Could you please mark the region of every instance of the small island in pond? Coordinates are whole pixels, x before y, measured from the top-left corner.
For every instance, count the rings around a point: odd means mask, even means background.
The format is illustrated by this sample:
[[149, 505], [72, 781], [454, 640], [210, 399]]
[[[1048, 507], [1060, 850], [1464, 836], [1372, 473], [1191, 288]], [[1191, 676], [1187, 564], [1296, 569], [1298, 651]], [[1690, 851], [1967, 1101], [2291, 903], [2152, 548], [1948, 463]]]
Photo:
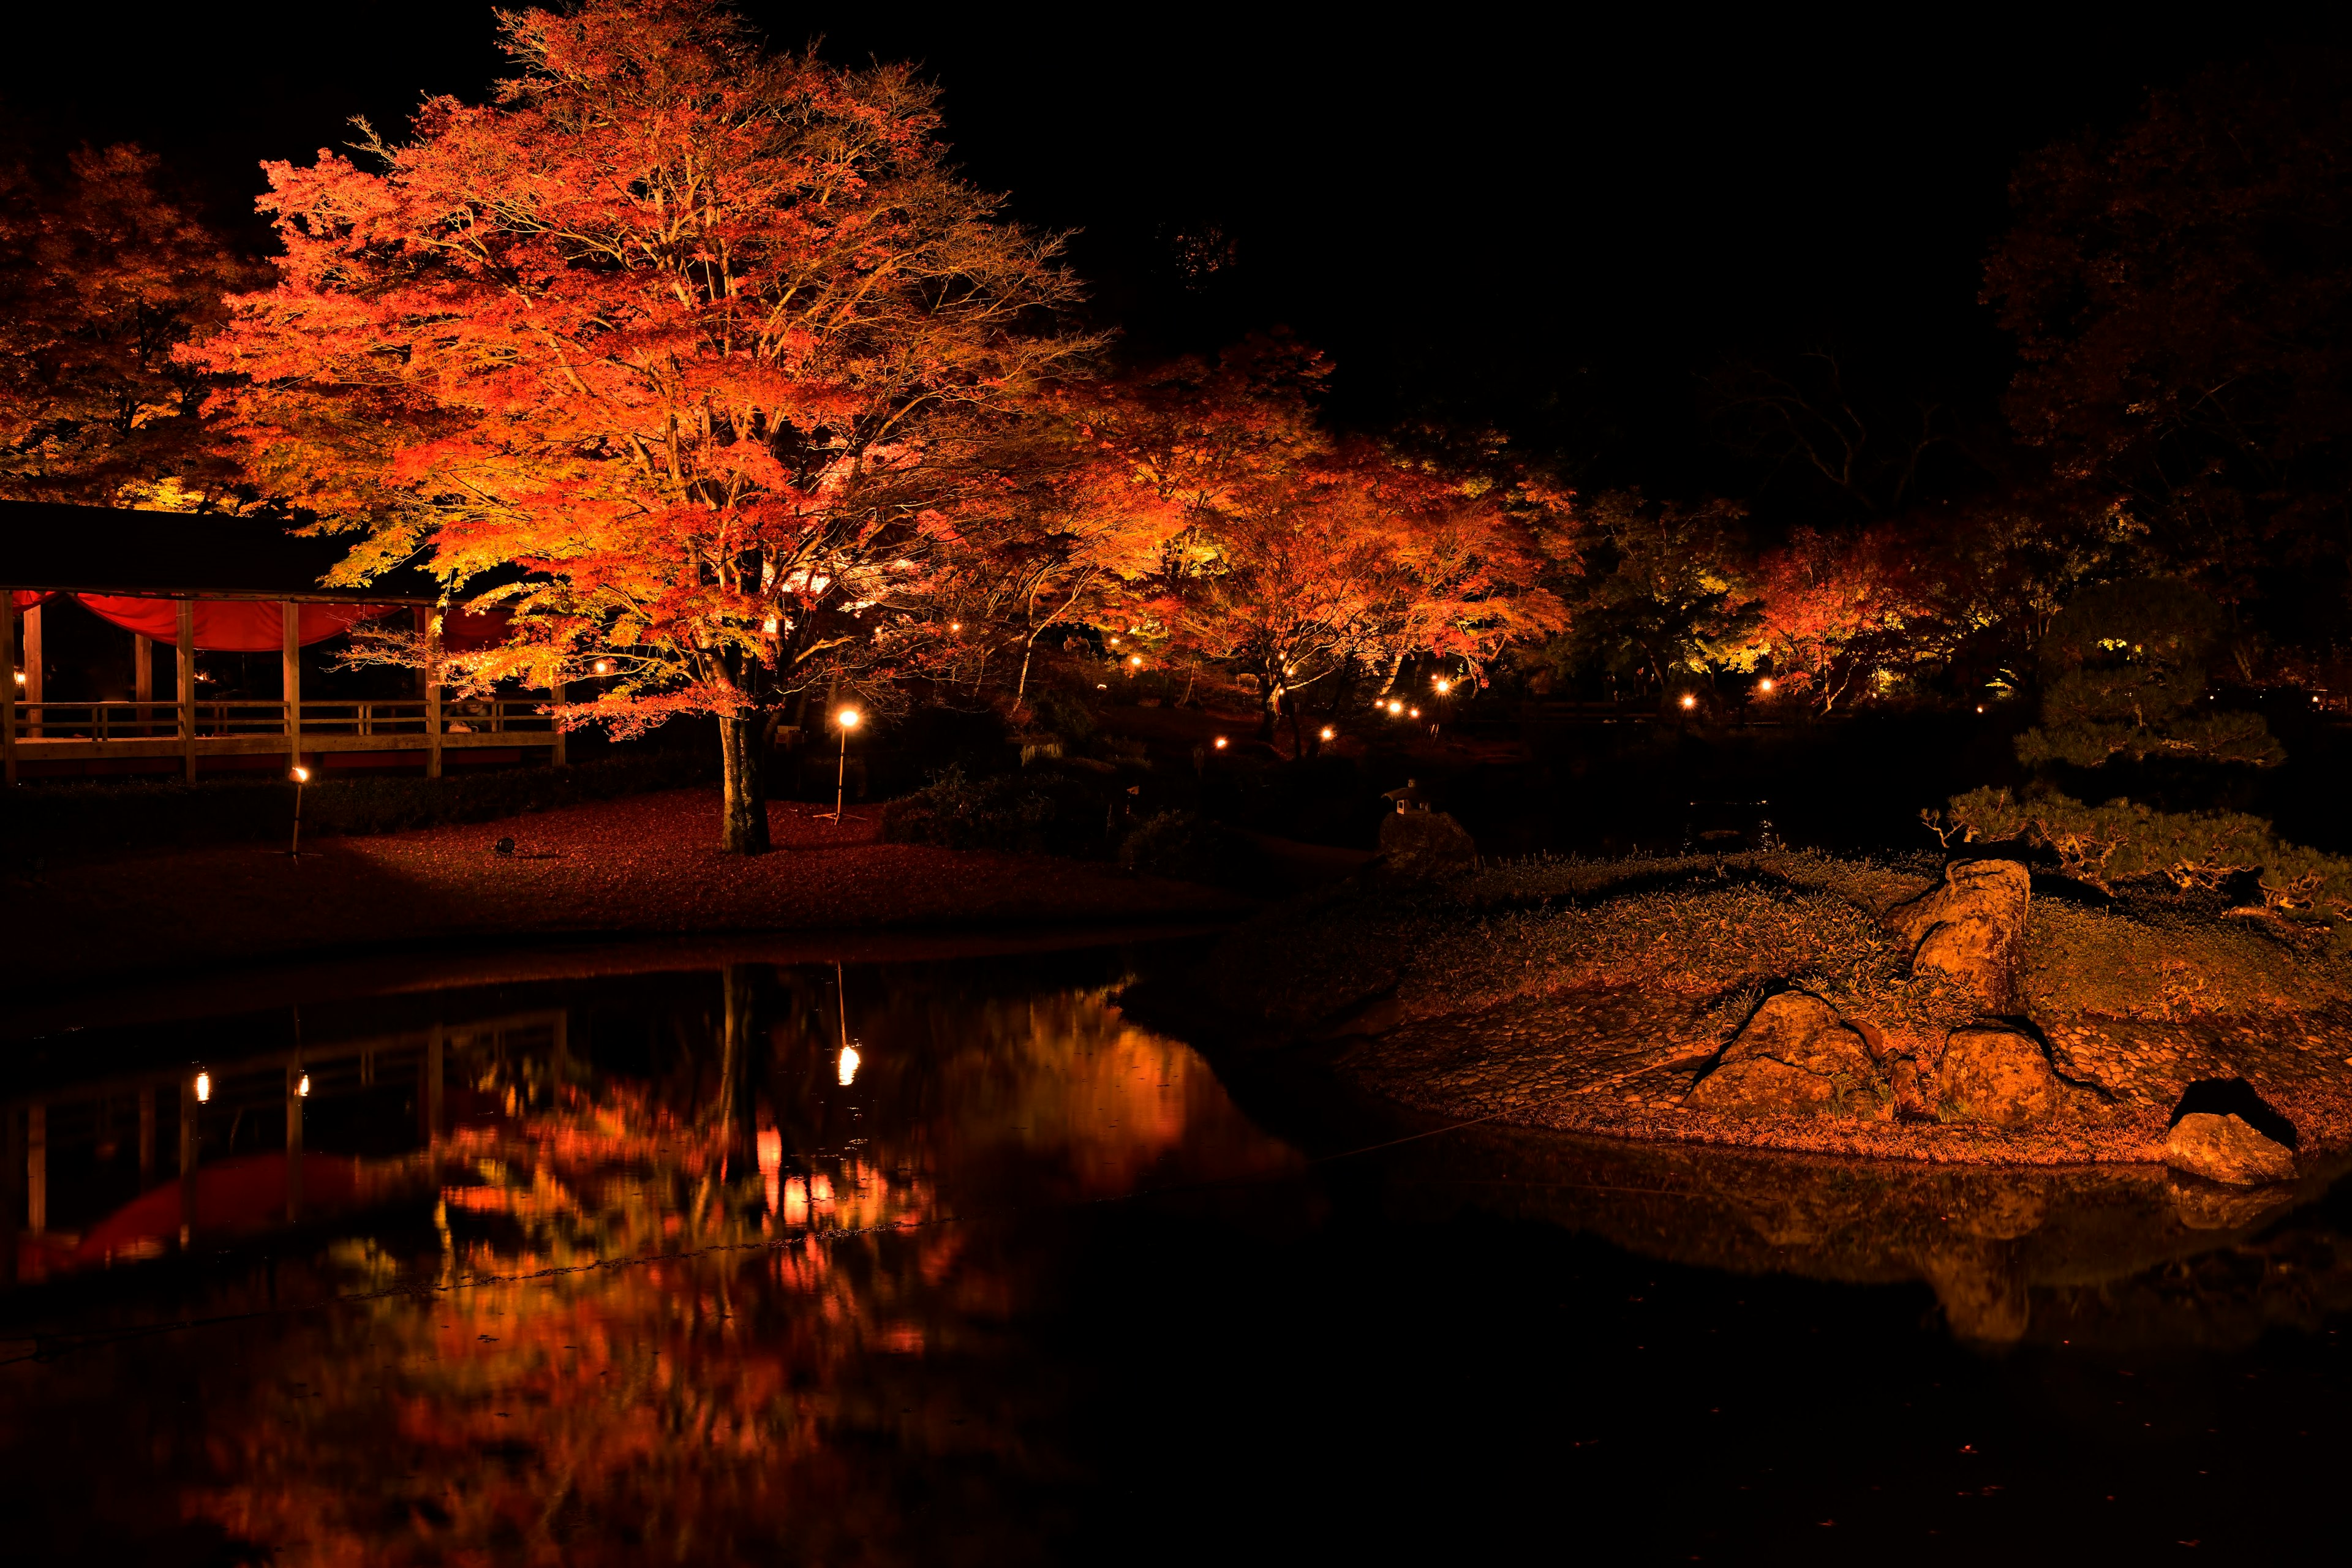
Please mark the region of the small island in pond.
[[1224, 942], [1202, 973], [1206, 1000], [1268, 1042], [1309, 1043], [1347, 1080], [1402, 1103], [1450, 1116], [1629, 1138], [1933, 1161], [2029, 1164], [2160, 1161], [2215, 1193], [2291, 1179], [2304, 1163], [2352, 1144], [2352, 963], [2323, 932], [2213, 900], [2100, 898], [2058, 881], [2038, 893], [2025, 864], [2007, 859], [1956, 860], [1940, 872], [1780, 851], [1705, 858], [1526, 861], [1419, 880], [1364, 879], [1262, 918]]

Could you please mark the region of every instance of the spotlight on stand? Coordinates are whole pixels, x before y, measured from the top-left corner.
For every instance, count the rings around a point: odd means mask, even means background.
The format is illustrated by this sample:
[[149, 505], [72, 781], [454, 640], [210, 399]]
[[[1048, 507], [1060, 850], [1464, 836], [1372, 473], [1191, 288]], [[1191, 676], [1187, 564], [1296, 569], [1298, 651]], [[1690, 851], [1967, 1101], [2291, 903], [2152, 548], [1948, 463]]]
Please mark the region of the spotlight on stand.
[[289, 844], [289, 858], [299, 858], [302, 793], [303, 786], [311, 778], [311, 769], [298, 763], [289, 770], [289, 776], [296, 785], [291, 838]]
[[845, 798], [845, 765], [846, 745], [849, 735], [861, 722], [862, 715], [855, 708], [845, 708], [836, 712], [836, 722], [841, 733], [840, 754], [837, 768], [836, 793], [836, 808], [831, 818], [838, 824], [843, 820], [843, 810]]

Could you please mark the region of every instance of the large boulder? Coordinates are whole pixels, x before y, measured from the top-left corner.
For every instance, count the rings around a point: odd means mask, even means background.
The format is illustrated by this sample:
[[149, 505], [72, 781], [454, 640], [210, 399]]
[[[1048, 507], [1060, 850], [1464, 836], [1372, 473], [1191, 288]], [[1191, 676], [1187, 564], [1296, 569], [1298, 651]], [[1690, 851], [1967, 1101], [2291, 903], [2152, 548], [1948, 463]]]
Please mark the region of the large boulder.
[[1380, 873], [1390, 879], [1412, 881], [1443, 879], [1472, 868], [1476, 860], [1475, 844], [1468, 834], [1450, 814], [1424, 810], [1392, 813], [1382, 819], [1378, 843]]
[[1693, 1109], [1729, 1115], [1857, 1113], [1876, 1110], [1875, 1100], [1857, 1100], [1875, 1080], [1871, 1052], [1863, 1035], [1843, 1021], [1828, 1003], [1808, 993], [1789, 990], [1767, 999], [1722, 1053], [1717, 1067], [1696, 1084], [1685, 1103]]
[[2194, 1112], [2185, 1115], [2172, 1127], [2165, 1146], [2165, 1162], [2170, 1168], [2231, 1186], [2252, 1186], [2293, 1180], [2296, 1171], [2292, 1150], [2263, 1134], [2238, 1115]]
[[2038, 1039], [2021, 1031], [1995, 1025], [1976, 1025], [1956, 1029], [1948, 1037], [1937, 1072], [1937, 1090], [1944, 1105], [1959, 1118], [2014, 1128], [2035, 1125], [2049, 1121], [2060, 1108], [2063, 1089]]
[[1942, 884], [1887, 912], [1885, 923], [1912, 944], [1912, 969], [1948, 973], [1970, 984], [1989, 1005], [2000, 1010], [2012, 1006], [2018, 992], [2030, 895], [2030, 877], [2024, 865], [2008, 860], [1984, 860], [1949, 865]]

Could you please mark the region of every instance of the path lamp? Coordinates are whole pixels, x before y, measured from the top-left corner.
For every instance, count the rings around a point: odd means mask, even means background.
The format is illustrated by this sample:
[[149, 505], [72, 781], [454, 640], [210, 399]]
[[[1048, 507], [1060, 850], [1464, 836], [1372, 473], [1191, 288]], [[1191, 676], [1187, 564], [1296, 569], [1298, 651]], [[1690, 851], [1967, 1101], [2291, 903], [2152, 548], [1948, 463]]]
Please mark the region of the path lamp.
[[836, 810], [831, 816], [838, 825], [843, 819], [843, 808], [845, 796], [845, 765], [846, 745], [849, 734], [861, 722], [861, 713], [853, 708], [845, 708], [836, 713], [836, 722], [841, 733], [841, 745], [836, 784]]
[[303, 787], [312, 774], [308, 767], [298, 764], [290, 770], [289, 776], [296, 784], [291, 840], [289, 846], [289, 858], [299, 858], [302, 793]]

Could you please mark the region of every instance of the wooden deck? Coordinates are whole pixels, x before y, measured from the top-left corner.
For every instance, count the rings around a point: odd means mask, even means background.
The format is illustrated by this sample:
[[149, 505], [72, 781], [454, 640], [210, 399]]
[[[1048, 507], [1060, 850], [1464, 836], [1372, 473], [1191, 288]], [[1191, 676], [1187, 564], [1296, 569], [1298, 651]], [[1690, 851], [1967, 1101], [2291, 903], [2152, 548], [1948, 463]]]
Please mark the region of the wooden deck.
[[543, 712], [544, 700], [502, 700], [451, 703], [412, 699], [404, 701], [194, 702], [184, 712], [176, 704], [144, 701], [7, 703], [6, 783], [16, 783], [22, 763], [109, 759], [182, 759], [190, 778], [203, 757], [283, 755], [291, 766], [300, 758], [331, 752], [425, 752], [428, 775], [438, 776], [443, 754], [452, 750], [549, 748], [551, 761], [563, 762], [564, 737]]

